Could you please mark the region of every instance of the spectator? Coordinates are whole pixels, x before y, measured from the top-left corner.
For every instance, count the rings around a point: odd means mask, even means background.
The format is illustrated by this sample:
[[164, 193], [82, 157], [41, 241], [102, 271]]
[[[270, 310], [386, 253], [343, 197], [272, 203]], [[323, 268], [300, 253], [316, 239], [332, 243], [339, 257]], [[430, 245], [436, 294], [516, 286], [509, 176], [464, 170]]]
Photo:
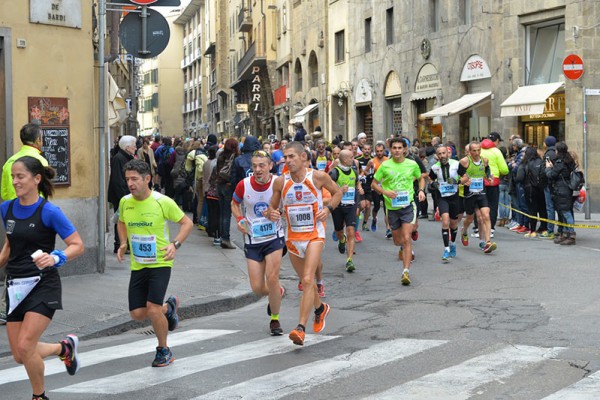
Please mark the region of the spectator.
[[[499, 190], [499, 205], [497, 226], [504, 226], [509, 223], [510, 219], [510, 211], [511, 201], [509, 192], [510, 186], [510, 174], [505, 174], [500, 177]], [[506, 159], [508, 155], [508, 150], [504, 147], [497, 148], [501, 151], [506, 164]]]
[[[569, 187], [570, 175], [572, 171], [577, 167], [572, 157], [569, 153], [568, 147], [565, 142], [558, 142], [555, 148], [557, 154], [553, 163], [550, 159], [545, 160], [545, 172], [551, 188], [552, 198], [555, 210], [558, 215], [558, 221], [567, 224], [574, 224], [573, 203], [572, 191]], [[576, 233], [572, 227], [564, 227], [559, 225], [554, 239], [554, 243], [564, 245], [576, 245]]]
[[304, 128], [302, 123], [300, 122], [296, 123], [296, 125], [297, 130], [294, 137], [294, 141], [297, 141], [304, 142], [307, 134], [307, 132]]
[[206, 230], [208, 236], [213, 238], [213, 244], [219, 247], [221, 243], [219, 225], [220, 217], [218, 196], [216, 180], [216, 174], [213, 174], [217, 162], [216, 155], [219, 147], [216, 144], [207, 149], [208, 159], [204, 164], [203, 171], [203, 180], [207, 183], [204, 188], [205, 189], [204, 198], [206, 199], [208, 211], [208, 222]]
[[[547, 177], [542, 173], [542, 184], [544, 188], [544, 192], [547, 214], [547, 218], [550, 220], [555, 221], [555, 210], [550, 186]], [[554, 136], [547, 136], [544, 141], [544, 145], [545, 151], [543, 156], [544, 162], [549, 159], [553, 164], [556, 158], [556, 149], [555, 151], [556, 139]], [[539, 235], [540, 238], [549, 239], [554, 239], [554, 224], [550, 222], [547, 225], [547, 232]]]
[[141, 160], [146, 162], [150, 167], [151, 171], [151, 181], [150, 185], [152, 186], [153, 179], [156, 173], [157, 164], [156, 163], [153, 150], [150, 146], [150, 143], [148, 139], [144, 139], [143, 142], [142, 147], [137, 150], [137, 158]]
[[[217, 158], [216, 171], [216, 181], [219, 205], [220, 219], [219, 231], [221, 236], [221, 240], [220, 247], [227, 249], [235, 249], [230, 240], [231, 206], [232, 195], [235, 187], [232, 183], [234, 171], [233, 164], [230, 168], [230, 174], [227, 178], [225, 171], [230, 163], [234, 163], [235, 159], [238, 155], [239, 147], [238, 141], [234, 138], [230, 138], [225, 141], [223, 150]], [[254, 138], [257, 144], [259, 142]]]
[[[514, 189], [511, 199], [512, 207], [515, 208], [525, 214], [528, 214], [523, 184], [518, 182], [516, 178], [519, 166], [524, 156], [526, 146], [521, 138], [515, 138], [513, 141], [513, 146], [515, 153], [514, 159], [508, 163], [511, 174], [512, 182]], [[515, 222], [508, 226], [510, 230], [520, 233], [525, 233], [529, 224], [528, 218], [524, 215], [520, 213], [513, 213], [513, 219]]]
[[[517, 177], [517, 181], [523, 185], [527, 207], [530, 215], [534, 217], [538, 216], [543, 219], [546, 219], [547, 215], [543, 189], [540, 182], [540, 177], [542, 170], [542, 160], [535, 148], [531, 147], [527, 147], [523, 159], [518, 168]], [[528, 217], [529, 221], [528, 231], [524, 237], [536, 238], [537, 234], [547, 231], [547, 223], [541, 220], [539, 232], [536, 231], [537, 219]]]

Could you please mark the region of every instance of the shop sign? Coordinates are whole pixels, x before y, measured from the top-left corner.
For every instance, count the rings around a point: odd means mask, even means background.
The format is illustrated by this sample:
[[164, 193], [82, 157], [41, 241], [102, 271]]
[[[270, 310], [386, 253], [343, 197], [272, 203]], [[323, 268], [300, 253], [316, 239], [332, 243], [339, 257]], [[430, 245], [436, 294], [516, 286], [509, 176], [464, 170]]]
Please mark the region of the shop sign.
[[472, 55], [466, 62], [463, 67], [461, 74], [460, 80], [461, 82], [468, 81], [483, 79], [487, 78], [491, 78], [491, 73], [489, 67], [487, 63], [483, 58], [478, 55]]
[[61, 26], [75, 28], [81, 28], [82, 24], [82, 0], [30, 0], [30, 22], [44, 24]]
[[565, 93], [559, 93], [551, 96], [547, 98], [545, 105], [544, 110], [542, 114], [535, 114], [525, 115], [521, 117], [522, 122], [545, 120], [565, 120]]
[[252, 84], [252, 102], [254, 105], [253, 111], [258, 111], [260, 105], [261, 97], [260, 93], [261, 89], [260, 67], [255, 65], [252, 69], [252, 74], [253, 78], [251, 82]]
[[420, 92], [434, 90], [442, 88], [441, 82], [437, 68], [432, 64], [428, 63], [428, 64], [423, 65], [417, 77], [415, 88], [415, 92]]
[[236, 104], [236, 112], [239, 113], [243, 113], [248, 112], [248, 104], [244, 104], [238, 103], [240, 104]]

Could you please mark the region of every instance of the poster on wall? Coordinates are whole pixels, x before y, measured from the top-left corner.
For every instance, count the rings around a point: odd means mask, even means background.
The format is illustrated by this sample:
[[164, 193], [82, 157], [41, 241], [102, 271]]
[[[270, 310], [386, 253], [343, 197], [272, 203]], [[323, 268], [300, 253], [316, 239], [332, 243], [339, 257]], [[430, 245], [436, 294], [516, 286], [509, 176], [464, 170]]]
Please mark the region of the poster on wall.
[[39, 124], [42, 130], [43, 141], [42, 154], [52, 168], [56, 170], [56, 175], [52, 182], [56, 185], [70, 185], [70, 117], [67, 98], [28, 97], [28, 108], [29, 122]]

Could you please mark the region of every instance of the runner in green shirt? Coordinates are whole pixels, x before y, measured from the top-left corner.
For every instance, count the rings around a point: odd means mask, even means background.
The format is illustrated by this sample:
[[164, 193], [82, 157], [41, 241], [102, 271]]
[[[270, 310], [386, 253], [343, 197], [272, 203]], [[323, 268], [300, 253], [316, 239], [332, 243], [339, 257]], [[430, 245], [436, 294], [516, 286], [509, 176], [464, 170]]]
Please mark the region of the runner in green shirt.
[[[120, 211], [118, 229], [121, 244], [117, 253], [118, 262], [122, 261], [129, 241], [131, 249], [131, 276], [129, 286], [129, 308], [132, 319], [137, 320], [150, 319], [158, 340], [158, 345], [153, 367], [167, 366], [175, 360], [167, 345], [167, 333], [177, 328], [179, 319], [177, 313], [179, 302], [178, 296], [171, 296], [163, 303], [169, 281], [174, 258], [176, 252], [192, 230], [193, 223], [179, 208], [173, 200], [168, 197], [153, 191], [149, 187], [151, 176], [150, 166], [142, 160], [132, 160], [125, 164], [125, 178], [131, 194], [123, 197], [119, 205]], [[174, 240], [170, 241], [168, 220], [180, 224], [180, 229]]]
[[393, 158], [383, 162], [375, 174], [371, 186], [374, 191], [383, 195], [395, 246], [403, 246], [402, 259], [404, 267], [401, 281], [402, 285], [410, 285], [409, 270], [412, 254], [412, 241], [411, 236], [416, 218], [416, 206], [414, 202], [414, 193], [413, 182], [419, 179], [419, 190], [418, 197], [419, 201], [425, 201], [425, 181], [421, 174], [420, 168], [416, 162], [405, 158], [406, 145], [403, 139], [398, 137], [390, 140], [390, 150]]

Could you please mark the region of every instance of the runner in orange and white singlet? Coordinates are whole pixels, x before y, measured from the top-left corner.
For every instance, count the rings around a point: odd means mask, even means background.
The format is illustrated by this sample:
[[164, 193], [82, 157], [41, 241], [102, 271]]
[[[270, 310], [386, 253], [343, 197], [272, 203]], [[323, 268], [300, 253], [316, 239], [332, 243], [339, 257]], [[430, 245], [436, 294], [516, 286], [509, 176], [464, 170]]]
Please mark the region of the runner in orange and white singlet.
[[[297, 142], [291, 142], [285, 147], [284, 156], [288, 172], [276, 179], [273, 185], [273, 195], [268, 211], [268, 217], [274, 221], [282, 217], [279, 211], [280, 202], [284, 208], [287, 221], [287, 239], [286, 243], [292, 265], [302, 282], [303, 291], [300, 303], [299, 325], [288, 335], [295, 345], [304, 345], [305, 329], [311, 309], [314, 305], [315, 311], [313, 326], [314, 333], [321, 332], [325, 326], [325, 319], [329, 313], [330, 307], [327, 303], [322, 303], [318, 294], [315, 279], [315, 272], [320, 262], [325, 239], [325, 228], [324, 223], [331, 211], [340, 203], [342, 192], [326, 173], [306, 168], [307, 155], [301, 143]], [[329, 205], [323, 207], [322, 200], [322, 190], [323, 186], [331, 193], [332, 197]]]

